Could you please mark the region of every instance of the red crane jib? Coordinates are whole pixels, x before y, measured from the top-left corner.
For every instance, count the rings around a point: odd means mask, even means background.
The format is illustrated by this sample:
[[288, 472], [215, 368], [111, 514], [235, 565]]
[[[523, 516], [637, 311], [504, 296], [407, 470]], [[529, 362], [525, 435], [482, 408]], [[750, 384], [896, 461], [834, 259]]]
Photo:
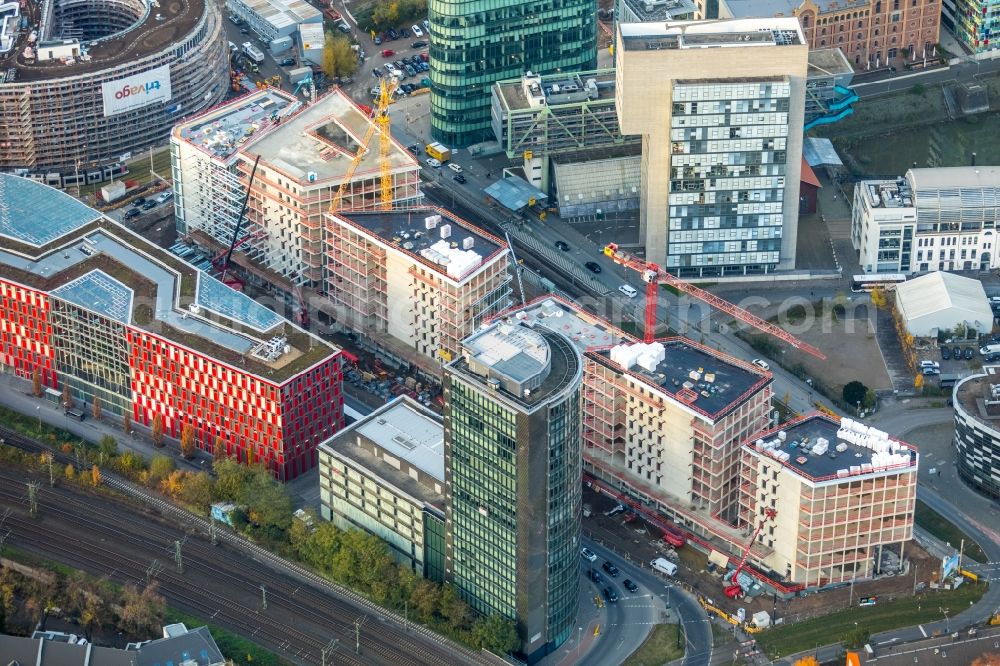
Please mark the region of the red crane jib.
[[702, 301], [723, 312], [794, 347], [823, 360], [827, 358], [825, 354], [815, 347], [797, 338], [781, 328], [705, 290], [691, 284], [663, 270], [658, 264], [641, 259], [619, 251], [617, 244], [608, 244], [603, 253], [615, 262], [640, 273], [647, 285], [645, 312], [645, 342], [652, 342], [654, 338], [658, 292], [658, 284], [665, 284]]

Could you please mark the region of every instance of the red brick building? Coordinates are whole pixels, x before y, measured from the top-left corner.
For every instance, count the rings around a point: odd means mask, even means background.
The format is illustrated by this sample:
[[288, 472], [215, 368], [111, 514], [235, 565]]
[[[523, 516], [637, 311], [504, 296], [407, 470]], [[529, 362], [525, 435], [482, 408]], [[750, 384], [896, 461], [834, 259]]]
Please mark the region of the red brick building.
[[230, 456], [265, 463], [280, 480], [291, 479], [317, 464], [316, 446], [343, 425], [342, 376], [338, 349], [288, 322], [270, 309], [233, 290], [61, 192], [22, 178], [0, 174], [0, 369], [30, 380], [37, 372], [42, 385], [61, 391], [68, 385], [76, 408], [84, 414], [97, 398], [106, 414], [120, 416], [127, 411], [135, 424], [150, 428], [157, 414], [162, 418], [164, 433], [177, 439], [189, 425], [197, 446], [211, 452], [218, 442]]

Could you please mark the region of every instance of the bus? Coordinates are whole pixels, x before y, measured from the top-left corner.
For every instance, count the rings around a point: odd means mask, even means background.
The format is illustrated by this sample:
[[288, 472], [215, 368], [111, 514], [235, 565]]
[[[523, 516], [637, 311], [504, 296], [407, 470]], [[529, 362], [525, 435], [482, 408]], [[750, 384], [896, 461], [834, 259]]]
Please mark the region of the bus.
[[892, 290], [899, 284], [903, 283], [907, 279], [905, 274], [887, 274], [866, 274], [854, 275], [852, 278], [851, 291], [856, 293], [865, 292], [870, 293], [873, 289], [878, 288], [885, 290]]

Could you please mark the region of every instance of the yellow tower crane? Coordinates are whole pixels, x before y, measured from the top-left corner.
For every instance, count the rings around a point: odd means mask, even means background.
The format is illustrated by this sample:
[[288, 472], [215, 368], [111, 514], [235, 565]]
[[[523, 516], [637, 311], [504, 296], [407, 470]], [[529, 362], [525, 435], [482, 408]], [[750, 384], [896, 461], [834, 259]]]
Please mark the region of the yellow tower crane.
[[379, 208], [383, 210], [392, 210], [392, 177], [389, 160], [389, 152], [391, 147], [388, 109], [398, 82], [395, 78], [387, 81], [385, 76], [380, 82], [379, 93], [373, 109], [373, 119], [360, 143], [359, 148], [351, 163], [345, 176], [331, 202], [329, 212], [334, 213], [340, 210], [343, 198], [359, 165], [364, 158], [376, 130], [381, 133], [379, 144], [380, 184], [380, 197]]

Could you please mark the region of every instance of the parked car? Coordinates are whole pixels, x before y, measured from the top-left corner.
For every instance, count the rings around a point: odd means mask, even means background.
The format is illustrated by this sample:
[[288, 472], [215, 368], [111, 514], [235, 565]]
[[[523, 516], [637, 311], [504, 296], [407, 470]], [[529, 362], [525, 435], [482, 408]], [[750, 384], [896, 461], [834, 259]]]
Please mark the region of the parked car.
[[425, 19], [421, 23], [424, 28], [425, 31], [429, 34], [430, 30], [429, 23], [429, 21]]
[[453, 178], [455, 181], [461, 184], [466, 184], [467, 180], [464, 175], [460, 174], [456, 174]]
[[609, 574], [613, 578], [618, 576], [620, 572], [618, 568], [615, 565], [608, 561], [606, 561], [602, 566], [603, 570]]
[[395, 51], [391, 49], [385, 49], [381, 51], [381, 55], [384, 57], [390, 57], [395, 55]]
[[419, 63], [420, 68], [422, 72], [426, 72], [429, 71], [429, 64], [426, 62], [423, 62], [423, 61]]
[[373, 68], [372, 72], [373, 76], [377, 78], [381, 78], [382, 76], [382, 72], [377, 68]]
[[137, 207], [140, 206], [146, 202], [145, 198], [140, 196], [134, 200], [133, 199], [132, 205]]
[[434, 158], [427, 158], [425, 161], [427, 165], [433, 168], [441, 168], [441, 162]]
[[142, 210], [150, 210], [154, 208], [158, 205], [158, 202], [154, 200], [147, 200], [142, 206]]
[[382, 68], [386, 70], [385, 71], [391, 75], [395, 68], [392, 63], [384, 63]]
[[389, 29], [387, 32], [388, 39], [391, 41], [391, 40], [395, 40], [399, 38], [399, 34], [397, 33], [395, 29]]
[[383, 40], [382, 39], [381, 35], [376, 35], [373, 40], [374, 44], [377, 45], [381, 45]]
[[598, 274], [602, 272], [601, 266], [595, 262], [591, 261], [585, 262], [585, 267], [593, 273]]
[[404, 66], [404, 64], [401, 60], [397, 60], [392, 63], [394, 67], [398, 70], [402, 70]]
[[920, 368], [929, 367], [939, 368], [940, 366], [937, 361], [927, 360], [920, 361]]
[[424, 48], [428, 46], [428, 43], [425, 41], [416, 41], [411, 43], [411, 47], [419, 49], [420, 48]]
[[605, 581], [599, 570], [591, 568], [588, 574], [589, 578], [599, 585], [603, 584]]
[[411, 36], [411, 32], [409, 28], [403, 27], [397, 31], [400, 37], [407, 37]]
[[132, 219], [141, 215], [141, 209], [137, 208], [130, 209], [124, 214], [123, 219], [126, 220]]
[[951, 356], [950, 350], [947, 347], [943, 346], [940, 348], [941, 356], [942, 360], [950, 360]]
[[1000, 361], [1000, 353], [995, 354], [990, 354], [984, 357], [982, 361], [989, 363], [994, 363]]
[[425, 62], [429, 62], [429, 56], [427, 52], [421, 52], [420, 54], [420, 58]]
[[293, 66], [296, 64], [296, 60], [292, 57], [288, 57], [281, 60], [279, 64], [281, 66]]
[[612, 587], [606, 587], [603, 592], [604, 596], [608, 603], [616, 603], [619, 599], [617, 591]]
[[415, 76], [416, 72], [414, 68], [410, 64], [406, 64], [403, 68], [404, 73], [405, 72], [407, 77], [411, 77]]
[[562, 251], [566, 252], [570, 250], [570, 247], [565, 241], [559, 240], [554, 243], [556, 248]]
[[415, 155], [419, 154], [420, 150], [420, 146], [417, 144], [411, 144], [411, 145], [406, 148], [411, 152], [411, 153]]
[[973, 348], [969, 347], [964, 350], [963, 357], [966, 360], [972, 360], [974, 356], [974, 352]]
[[962, 358], [962, 348], [959, 346], [954, 346], [952, 353], [953, 357], [957, 360]]
[[769, 364], [761, 359], [753, 359], [752, 364], [766, 371], [769, 371]]
[[630, 593], [636, 593], [639, 588], [634, 582], [629, 579], [625, 579], [622, 584]]
[[413, 35], [417, 37], [422, 37], [424, 33], [423, 32], [422, 30], [418, 25], [414, 24], [411, 28]]
[[596, 561], [597, 557], [595, 553], [587, 548], [581, 548], [581, 557], [591, 562]]
[[931, 367], [924, 367], [921, 371], [923, 375], [927, 376], [934, 375], [940, 375], [940, 369]]

